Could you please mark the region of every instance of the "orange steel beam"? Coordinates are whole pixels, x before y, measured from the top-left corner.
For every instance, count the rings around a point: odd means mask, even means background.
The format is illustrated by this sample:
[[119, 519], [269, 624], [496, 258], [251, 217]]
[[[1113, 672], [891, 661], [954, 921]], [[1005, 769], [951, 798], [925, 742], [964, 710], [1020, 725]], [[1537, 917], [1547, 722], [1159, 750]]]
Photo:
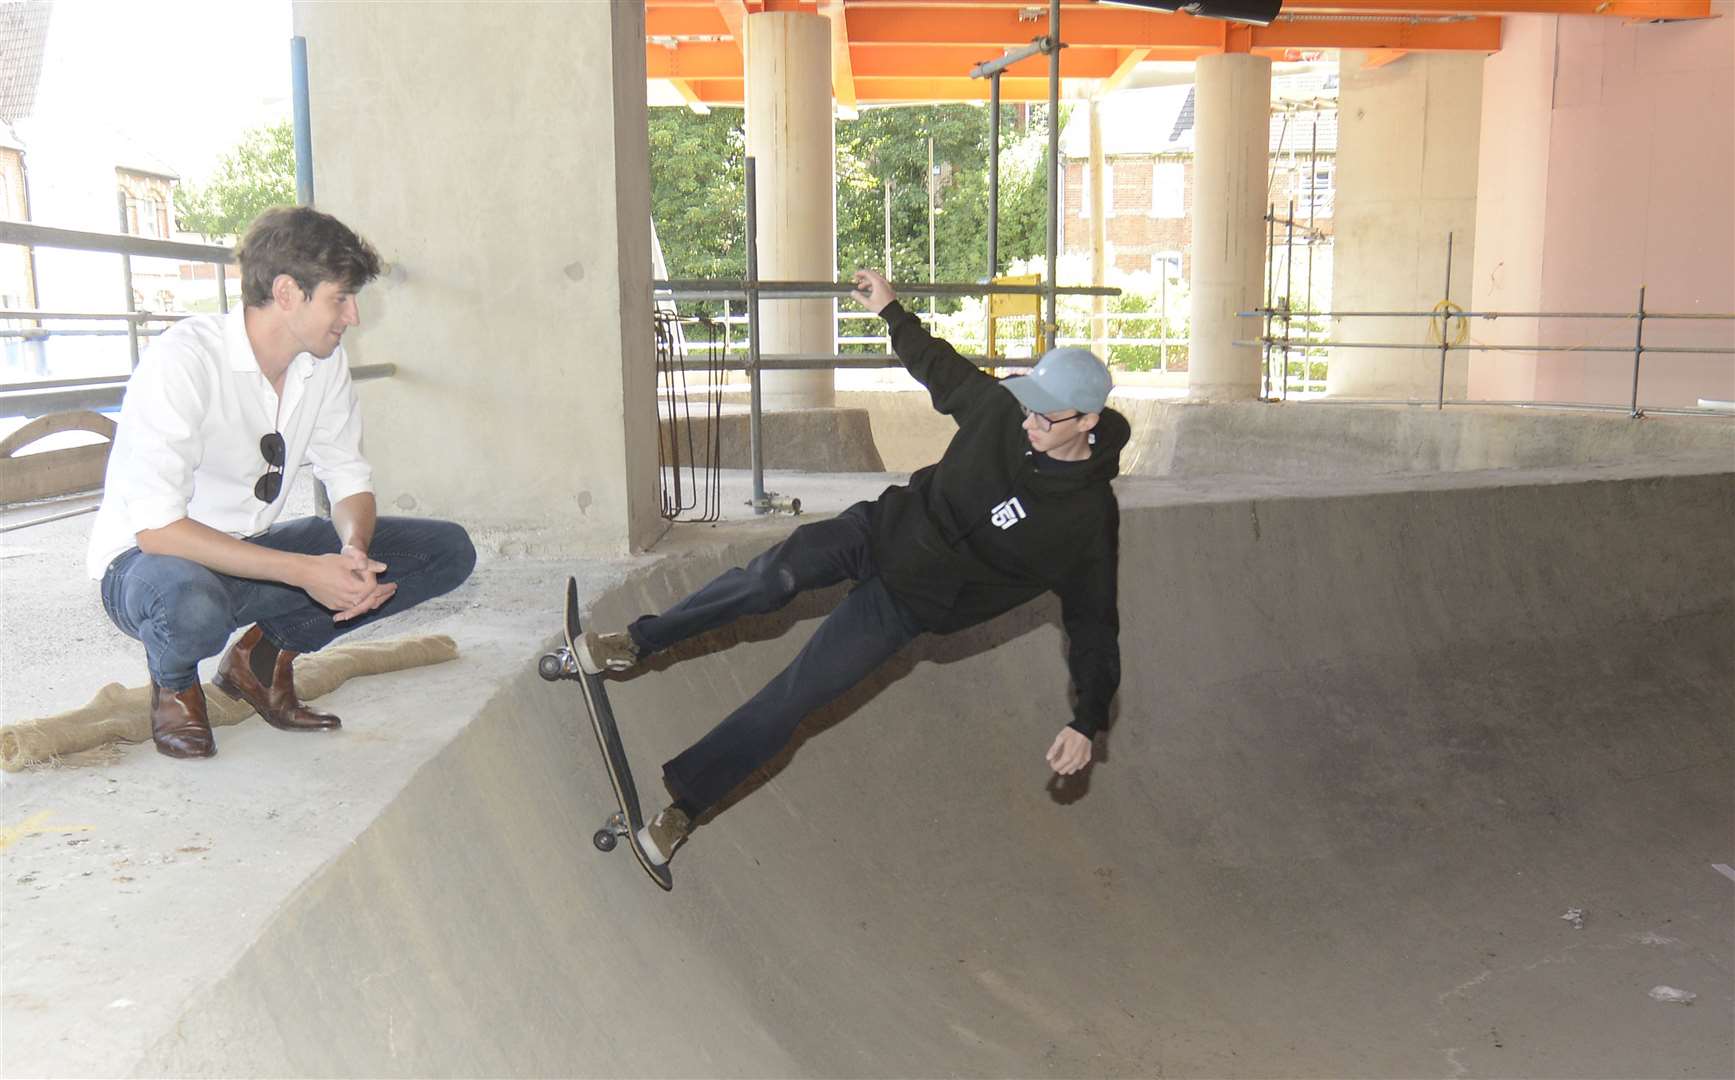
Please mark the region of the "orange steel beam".
[[[943, 78], [863, 77], [858, 75], [856, 82], [859, 102], [870, 104], [986, 101], [989, 93], [987, 81], [964, 78]], [[687, 85], [701, 102], [714, 107], [739, 106], [744, 101], [742, 80], [706, 79], [689, 81]], [[1047, 79], [1002, 76], [1002, 100], [1006, 103], [1025, 102], [1040, 103], [1047, 102]], [[1081, 100], [1080, 93], [1069, 93], [1063, 86], [1063, 100]]]
[[1252, 27], [1252, 38], [1255, 46], [1265, 48], [1338, 49], [1399, 49], [1407, 51], [1499, 51], [1501, 44], [1501, 19], [1488, 17], [1480, 17], [1459, 22], [1422, 24], [1367, 22], [1326, 23], [1308, 22], [1278, 22], [1266, 27]]
[[[1498, 16], [1511, 14], [1592, 15], [1626, 18], [1660, 18], [1681, 19], [1710, 17], [1712, 0], [1284, 0], [1282, 12], [1290, 14], [1348, 13], [1432, 16], [1461, 14]], [[1047, 4], [1032, 0], [846, 0], [852, 12], [865, 10], [922, 12], [921, 17], [940, 9], [979, 14], [1037, 8], [1045, 13]], [[1063, 37], [1071, 38], [1066, 29], [1071, 15], [1102, 8], [1096, 0], [1062, 0]], [[1045, 26], [1045, 18], [1026, 26]], [[664, 0], [650, 0], [653, 7]]]
[[1147, 48], [1121, 50], [1119, 63], [1114, 71], [1102, 81], [1096, 92], [1097, 96], [1109, 93], [1120, 87], [1136, 68], [1141, 63], [1149, 58], [1152, 50]]
[[[851, 50], [850, 67], [854, 78], [870, 77], [925, 78], [966, 77], [973, 66], [993, 57], [993, 53], [969, 46], [911, 47], [890, 48], [859, 45]], [[740, 52], [730, 42], [688, 42], [672, 47], [653, 41], [646, 46], [647, 77], [655, 78], [709, 79], [742, 77], [744, 66]], [[1125, 50], [1098, 48], [1064, 49], [1061, 54], [1061, 77], [1107, 79], [1127, 74], [1122, 69], [1134, 61], [1131, 57], [1146, 59], [1191, 59], [1212, 50], [1202, 46]], [[1036, 56], [1007, 67], [1007, 75], [1015, 77], [1046, 78], [1048, 58]]]
[[831, 58], [833, 97], [840, 111], [849, 116], [854, 116], [857, 105], [857, 99], [844, 0], [819, 0], [818, 11], [830, 20]]
[[739, 49], [744, 49], [744, 26], [746, 10], [741, 0], [713, 0], [714, 5], [713, 10], [726, 26], [729, 34]]
[[1374, 70], [1393, 63], [1407, 55], [1406, 51], [1393, 49], [1367, 50], [1361, 67], [1365, 70]]
[[[1043, 5], [1011, 0], [950, 0], [940, 3], [917, 3], [912, 0], [841, 0], [849, 13], [850, 40], [1021, 45], [1042, 32], [1046, 21], [1019, 22], [1019, 10]], [[1597, 15], [1627, 19], [1686, 19], [1711, 17], [1711, 0], [1285, 0], [1284, 12], [1291, 15], [1326, 14], [1437, 17], [1455, 15], [1496, 16], [1510, 14]], [[1091, 0], [1063, 0], [1063, 37], [1070, 44], [1135, 47], [1146, 44], [1189, 44], [1213, 35], [1217, 20], [1102, 6]], [[653, 36], [735, 36], [737, 29], [729, 24], [748, 9], [740, 0], [648, 0], [647, 33]]]

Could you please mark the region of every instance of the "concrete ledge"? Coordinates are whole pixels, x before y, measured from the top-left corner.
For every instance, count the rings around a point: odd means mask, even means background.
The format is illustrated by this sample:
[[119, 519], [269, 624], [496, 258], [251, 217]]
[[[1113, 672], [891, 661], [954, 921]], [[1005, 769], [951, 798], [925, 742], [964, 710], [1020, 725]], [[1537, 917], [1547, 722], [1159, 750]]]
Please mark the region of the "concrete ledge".
[[[1440, 411], [1424, 407], [1343, 405], [1327, 403], [1197, 403], [1124, 389], [1110, 400], [1133, 424], [1133, 439], [1122, 461], [1125, 476], [1227, 473], [1308, 477], [1542, 468], [1695, 459], [1721, 466], [1735, 461], [1735, 419], [1652, 416], [1636, 421], [1618, 414], [1462, 406]], [[937, 460], [956, 429], [951, 419], [934, 412], [927, 394], [920, 391], [850, 391], [837, 394], [840, 403], [867, 411], [886, 468], [908, 472]]]
[[[765, 412], [762, 416], [763, 462], [765, 468], [822, 473], [880, 472], [887, 468], [877, 450], [868, 412], [858, 408], [828, 408]], [[715, 432], [708, 432], [704, 417], [668, 419], [665, 410], [661, 423], [663, 459], [666, 465], [677, 458], [702, 470], [710, 464], [713, 447], [706, 435], [713, 435], [723, 469], [751, 469], [750, 417], [745, 406], [725, 405]]]

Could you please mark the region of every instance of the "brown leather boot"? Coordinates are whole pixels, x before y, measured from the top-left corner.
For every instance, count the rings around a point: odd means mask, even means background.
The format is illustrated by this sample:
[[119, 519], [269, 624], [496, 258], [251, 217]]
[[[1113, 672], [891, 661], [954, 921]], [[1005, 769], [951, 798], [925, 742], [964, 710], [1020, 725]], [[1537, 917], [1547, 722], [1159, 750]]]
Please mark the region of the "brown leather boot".
[[201, 685], [197, 683], [180, 692], [165, 691], [153, 681], [151, 685], [151, 718], [153, 742], [160, 753], [174, 758], [204, 758], [216, 754], [214, 739], [208, 719], [205, 695]]
[[282, 649], [276, 657], [270, 686], [262, 685], [251, 665], [252, 653], [263, 639], [262, 629], [256, 624], [231, 646], [221, 661], [213, 684], [229, 696], [247, 702], [272, 726], [287, 731], [320, 731], [340, 728], [341, 722], [338, 716], [316, 712], [305, 707], [298, 700], [294, 689], [292, 663], [297, 653]]

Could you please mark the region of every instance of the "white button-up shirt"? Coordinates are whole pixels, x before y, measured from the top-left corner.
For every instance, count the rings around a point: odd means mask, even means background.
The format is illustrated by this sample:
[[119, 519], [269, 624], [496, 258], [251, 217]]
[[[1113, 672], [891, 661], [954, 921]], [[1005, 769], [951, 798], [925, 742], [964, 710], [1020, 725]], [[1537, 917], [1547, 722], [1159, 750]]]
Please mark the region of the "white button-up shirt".
[[[136, 533], [163, 527], [185, 517], [239, 538], [257, 535], [275, 523], [301, 469], [308, 464], [326, 486], [332, 503], [371, 489], [371, 469], [359, 451], [363, 424], [343, 347], [322, 361], [305, 352], [296, 356], [285, 373], [281, 400], [260, 368], [247, 336], [241, 307], [225, 315], [202, 315], [183, 319], [155, 340], [128, 383], [107, 468], [103, 499], [93, 527], [87, 560], [88, 574], [99, 580], [113, 558], [137, 545]], [[259, 448], [262, 435], [280, 432], [286, 445], [284, 475], [278, 499], [268, 505], [254, 497], [255, 484], [269, 467]]]

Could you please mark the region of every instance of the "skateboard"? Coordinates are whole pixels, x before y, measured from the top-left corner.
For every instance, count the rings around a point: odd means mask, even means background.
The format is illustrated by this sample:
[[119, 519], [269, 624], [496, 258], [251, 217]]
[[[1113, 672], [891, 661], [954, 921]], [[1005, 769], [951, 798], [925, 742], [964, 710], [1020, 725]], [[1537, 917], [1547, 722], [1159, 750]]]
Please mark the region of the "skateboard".
[[667, 865], [658, 865], [651, 861], [639, 842], [638, 832], [645, 824], [635, 783], [603, 681], [599, 676], [587, 674], [578, 666], [575, 643], [582, 636], [576, 580], [569, 577], [566, 593], [564, 632], [566, 647], [542, 657], [538, 665], [539, 674], [546, 680], [575, 679], [580, 683], [585, 707], [619, 806], [593, 835], [593, 844], [601, 852], [613, 851], [620, 840], [625, 839], [644, 870], [664, 890], [672, 890], [672, 877]]

